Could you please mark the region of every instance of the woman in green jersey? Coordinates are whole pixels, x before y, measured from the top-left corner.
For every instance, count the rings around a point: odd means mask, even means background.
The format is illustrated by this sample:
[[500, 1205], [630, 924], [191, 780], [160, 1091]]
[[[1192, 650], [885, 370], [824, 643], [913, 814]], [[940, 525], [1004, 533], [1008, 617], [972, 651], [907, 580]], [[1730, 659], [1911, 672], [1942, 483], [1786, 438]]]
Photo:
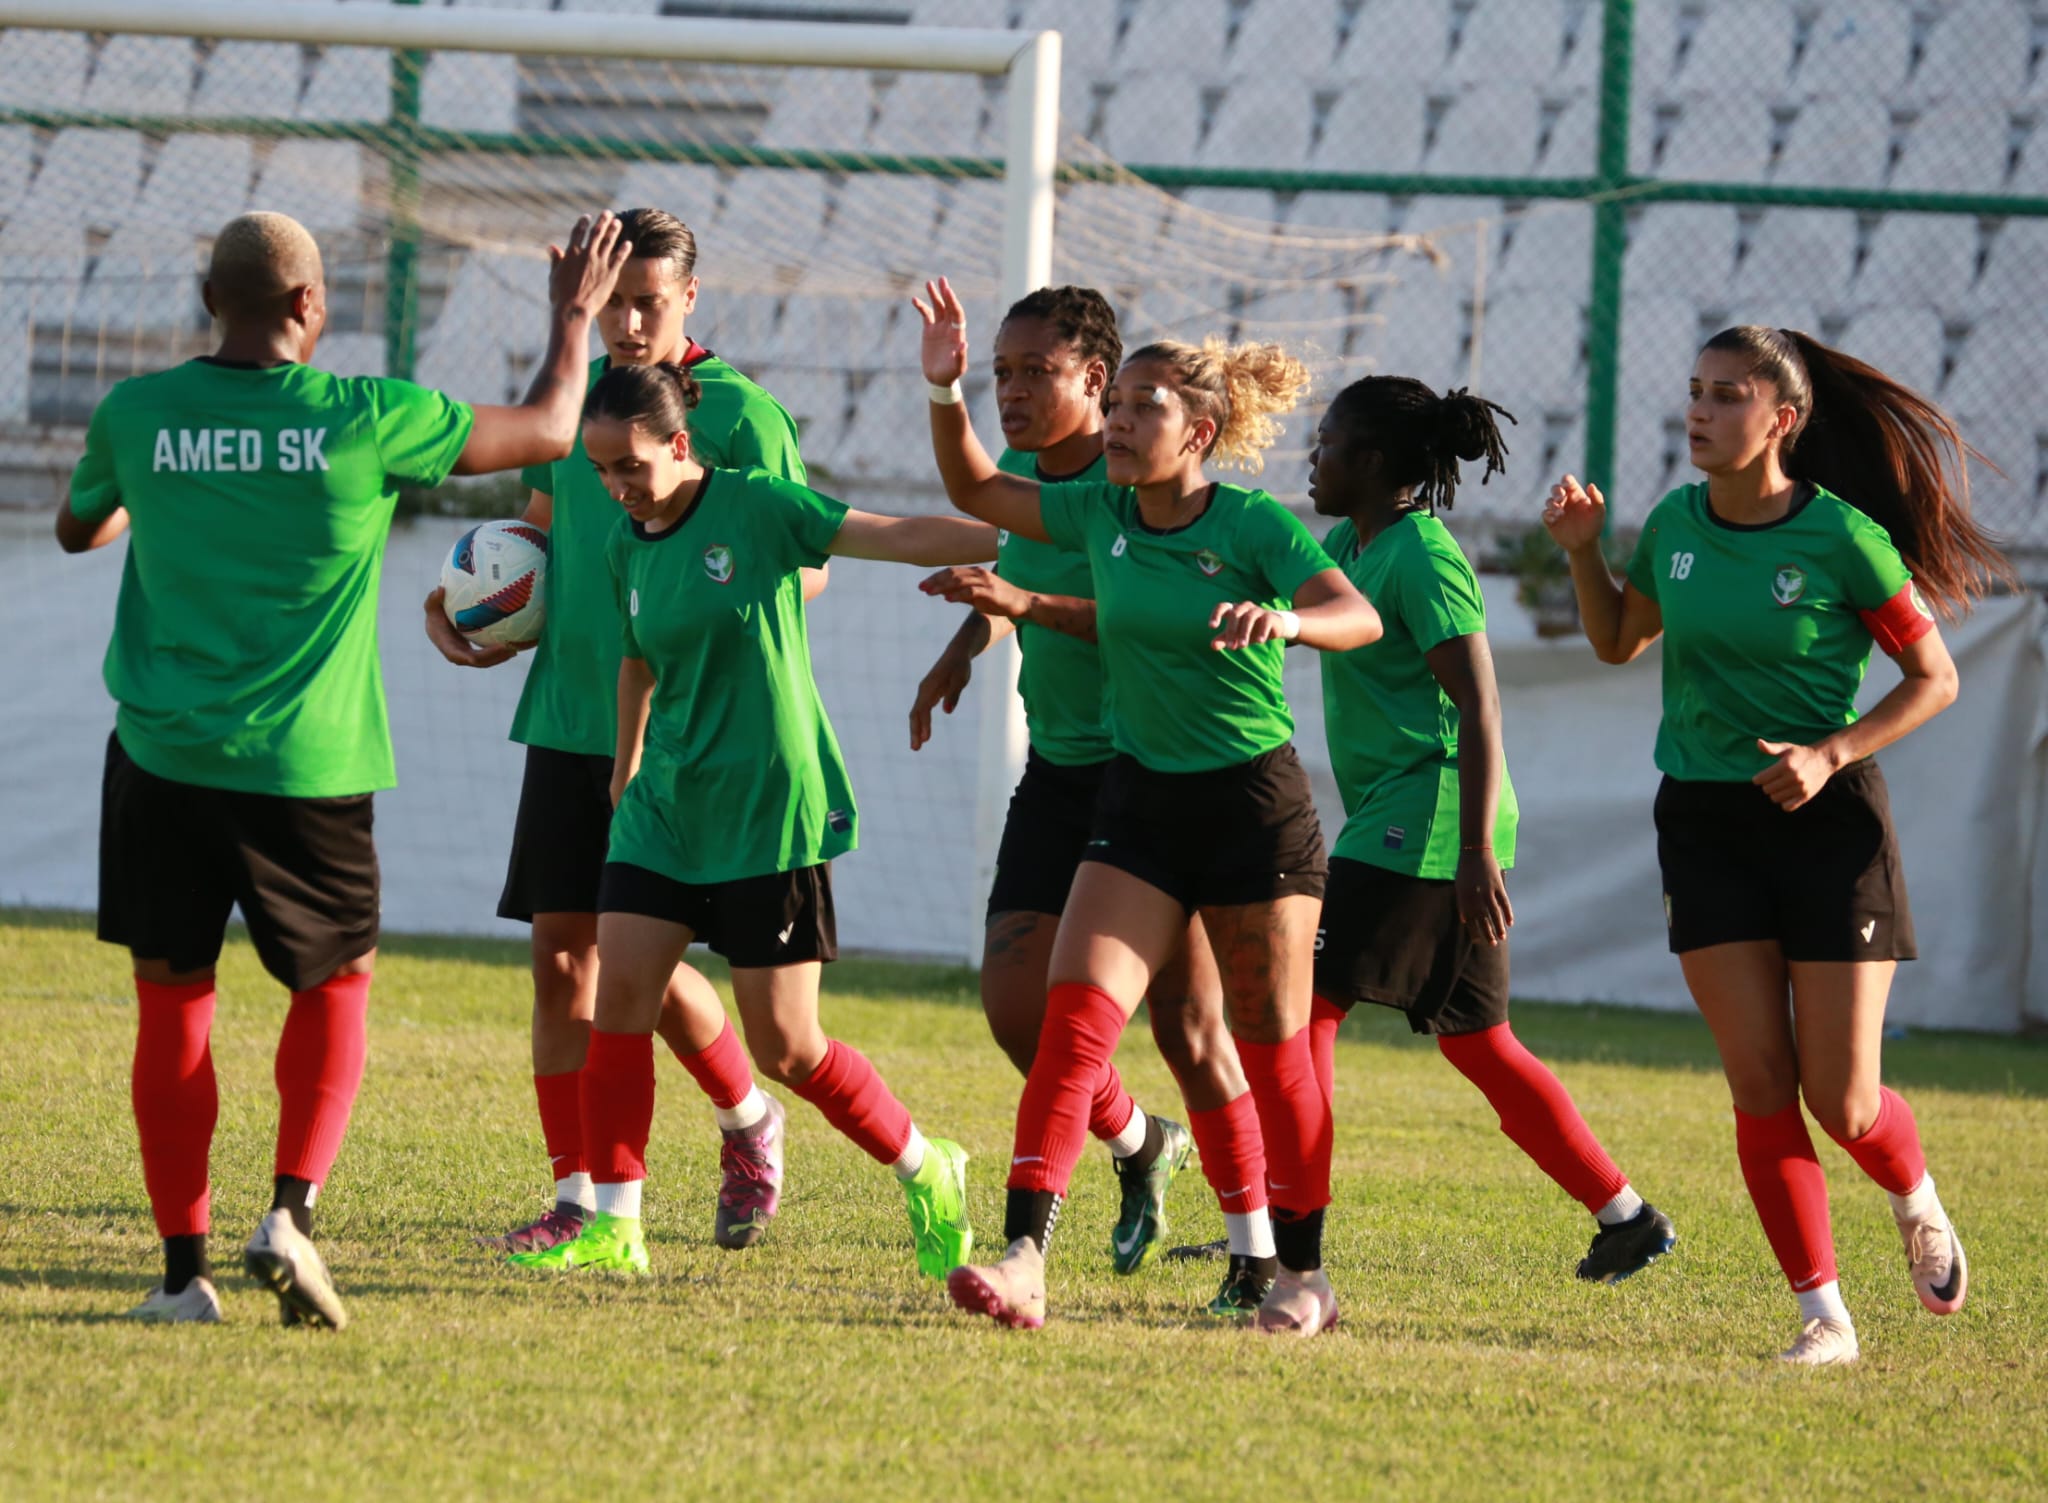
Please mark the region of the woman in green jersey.
[[[763, 1072], [814, 1105], [861, 1149], [894, 1170], [906, 1192], [920, 1270], [939, 1277], [969, 1251], [964, 1152], [949, 1140], [927, 1140], [861, 1053], [823, 1034], [817, 1014], [821, 963], [837, 956], [829, 861], [856, 846], [857, 814], [845, 765], [811, 676], [801, 577], [834, 554], [933, 566], [991, 558], [995, 531], [954, 517], [876, 517], [759, 469], [708, 468], [694, 454], [687, 421], [700, 389], [682, 365], [613, 368], [592, 387], [584, 409], [583, 448], [624, 513], [608, 547], [622, 639], [612, 833], [599, 896], [599, 977], [594, 1024], [581, 1083], [581, 1118], [597, 1205], [577, 1238], [511, 1259], [524, 1267], [646, 1269], [639, 1209], [654, 1091], [652, 1036], [676, 965], [698, 940], [727, 958], [747, 1047]], [[773, 1215], [782, 1166], [782, 1109], [755, 1086], [745, 1052], [717, 1017], [695, 1034], [715, 1041], [682, 1061], [718, 1109], [765, 1127], [758, 1221]]]
[[[1744, 325], [1717, 333], [1698, 356], [1686, 416], [1690, 458], [1707, 480], [1672, 491], [1652, 510], [1623, 581], [1612, 578], [1601, 552], [1605, 499], [1567, 474], [1551, 492], [1544, 523], [1568, 553], [1585, 631], [1601, 661], [1625, 664], [1663, 635], [1664, 710], [1655, 757], [1665, 776], [1655, 807], [1670, 945], [1717, 1043], [1735, 1106], [1738, 1159], [1768, 1239], [1801, 1304], [1802, 1331], [1782, 1358], [1801, 1365], [1855, 1361], [1859, 1344], [1838, 1289], [1825, 1185], [1799, 1103], [1889, 1195], [1919, 1299], [1937, 1315], [1961, 1308], [1968, 1279], [1962, 1248], [1933, 1188], [1910, 1108], [1879, 1080], [1883, 1015], [1896, 964], [1916, 951], [1883, 775], [1871, 756], [1943, 711], [1957, 696], [1957, 675], [1928, 603], [1952, 616], [2007, 567], [1968, 513], [1962, 441], [1935, 405], [1869, 366], [1798, 332]], [[1903, 680], [1860, 719], [1853, 704], [1874, 640], [1901, 668]]]
[[1310, 457], [1310, 497], [1319, 515], [1342, 518], [1323, 539], [1326, 551], [1380, 613], [1386, 632], [1375, 644], [1321, 659], [1327, 741], [1348, 818], [1335, 842], [1316, 949], [1312, 1052], [1325, 1096], [1333, 1090], [1335, 1037], [1343, 1017], [1360, 1000], [1398, 1008], [1487, 1099], [1507, 1136], [1597, 1219], [1593, 1244], [1577, 1270], [1581, 1278], [1613, 1283], [1636, 1272], [1674, 1245], [1673, 1225], [1630, 1187], [1556, 1076], [1518, 1041], [1509, 1022], [1508, 930], [1515, 920], [1502, 873], [1514, 860], [1518, 809], [1504, 761], [1500, 707], [1478, 583], [1461, 548], [1435, 514], [1453, 503], [1461, 459], [1486, 461], [1482, 481], [1504, 468], [1506, 452], [1496, 420], [1505, 410], [1463, 390], [1443, 396], [1410, 377], [1371, 376], [1346, 387], [1329, 404]]
[[1204, 473], [1211, 454], [1255, 467], [1307, 383], [1306, 369], [1276, 346], [1151, 344], [1128, 357], [1109, 387], [1105, 435], [1106, 484], [1046, 484], [1000, 471], [975, 439], [957, 388], [966, 363], [965, 311], [944, 281], [928, 286], [923, 353], [936, 458], [953, 503], [987, 522], [1088, 556], [1116, 757], [1105, 777], [1091, 836], [1053, 947], [1046, 1018], [1020, 1107], [1006, 1218], [1007, 1253], [995, 1266], [957, 1269], [948, 1282], [956, 1303], [1015, 1326], [1043, 1323], [1044, 1250], [1084, 1139], [1089, 1098], [1128, 1018], [1198, 912], [1222, 972], [1231, 1023], [1264, 1138], [1280, 1272], [1257, 1317], [1260, 1327], [1312, 1334], [1334, 1318], [1335, 1303], [1320, 1267], [1320, 1225], [1328, 1191], [1307, 1170], [1329, 1133], [1329, 1109], [1315, 1083], [1308, 1048], [1312, 947], [1326, 863], [1307, 778], [1293, 752], [1280, 663], [1287, 641], [1342, 652], [1378, 636], [1378, 617], [1297, 520], [1267, 493], [1211, 483]]
[[[1022, 658], [1019, 680], [1030, 738], [1025, 769], [1009, 806], [988, 903], [980, 991], [991, 1033], [1020, 1072], [1029, 1075], [1045, 1015], [1047, 971], [1056, 930], [1090, 833], [1097, 792], [1114, 753], [1106, 719], [1088, 559], [1017, 534], [1004, 534], [997, 569], [963, 566], [934, 575], [923, 588], [974, 608], [918, 690], [910, 715], [913, 751], [930, 739], [933, 707], [951, 711], [969, 682], [973, 658], [1014, 628]], [[1210, 1312], [1224, 1317], [1249, 1317], [1269, 1289], [1275, 1268], [1256, 1115], [1224, 1018], [1221, 981], [1197, 918], [1190, 921], [1189, 941], [1163, 965], [1147, 993], [1153, 1034], [1189, 1106], [1187, 1128], [1138, 1109], [1111, 1063], [1090, 1103], [1089, 1131], [1112, 1148], [1122, 1204], [1111, 1243], [1112, 1264], [1121, 1274], [1138, 1271], [1164, 1234], [1166, 1191], [1194, 1145], [1225, 1216], [1229, 1265]], [[1103, 479], [1103, 396], [1123, 357], [1114, 311], [1098, 291], [1072, 286], [1037, 290], [1011, 306], [992, 341], [995, 394], [1007, 447], [997, 465], [1046, 484]]]

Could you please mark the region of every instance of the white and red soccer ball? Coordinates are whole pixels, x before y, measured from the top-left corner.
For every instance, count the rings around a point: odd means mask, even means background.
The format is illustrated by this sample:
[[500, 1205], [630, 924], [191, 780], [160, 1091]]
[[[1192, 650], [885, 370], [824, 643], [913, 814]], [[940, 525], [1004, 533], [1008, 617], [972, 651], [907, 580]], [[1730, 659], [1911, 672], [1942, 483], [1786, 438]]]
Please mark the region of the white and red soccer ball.
[[458, 538], [444, 565], [441, 578], [446, 614], [458, 630], [475, 643], [493, 646], [525, 646], [538, 639], [544, 615], [548, 538], [547, 531], [522, 520], [484, 522]]

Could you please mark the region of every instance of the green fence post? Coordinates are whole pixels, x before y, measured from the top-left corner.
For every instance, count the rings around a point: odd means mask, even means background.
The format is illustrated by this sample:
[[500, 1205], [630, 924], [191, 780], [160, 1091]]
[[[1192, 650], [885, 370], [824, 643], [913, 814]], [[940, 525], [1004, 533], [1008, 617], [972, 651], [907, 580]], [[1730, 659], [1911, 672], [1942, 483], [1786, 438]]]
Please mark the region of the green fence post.
[[1592, 267], [1587, 330], [1587, 382], [1584, 478], [1607, 490], [1614, 478], [1626, 212], [1622, 191], [1628, 185], [1632, 81], [1632, 40], [1634, 0], [1606, 0], [1603, 6], [1601, 85]]
[[[421, 79], [427, 58], [416, 50], [396, 50], [391, 55], [390, 114], [386, 132], [390, 178], [390, 242], [387, 254], [384, 322], [386, 375], [409, 379], [414, 373], [419, 305], [418, 285]], [[396, 4], [418, 6], [423, 0], [394, 0]]]

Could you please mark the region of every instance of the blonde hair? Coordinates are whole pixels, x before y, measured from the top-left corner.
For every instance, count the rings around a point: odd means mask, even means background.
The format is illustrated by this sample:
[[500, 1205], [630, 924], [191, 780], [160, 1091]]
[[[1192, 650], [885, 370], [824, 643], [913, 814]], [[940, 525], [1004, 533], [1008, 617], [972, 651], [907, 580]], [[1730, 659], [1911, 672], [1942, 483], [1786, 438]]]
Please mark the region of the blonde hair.
[[1277, 344], [1256, 343], [1233, 344], [1211, 335], [1199, 347], [1179, 341], [1160, 341], [1142, 347], [1126, 357], [1126, 365], [1148, 360], [1167, 366], [1191, 416], [1212, 418], [1218, 428], [1210, 449], [1221, 465], [1256, 474], [1264, 468], [1263, 453], [1284, 431], [1273, 415], [1292, 411], [1307, 394], [1312, 377], [1306, 365]]
[[236, 312], [257, 312], [296, 288], [320, 283], [323, 275], [320, 253], [311, 235], [294, 218], [274, 212], [249, 212], [230, 221], [215, 237], [208, 276], [217, 304]]

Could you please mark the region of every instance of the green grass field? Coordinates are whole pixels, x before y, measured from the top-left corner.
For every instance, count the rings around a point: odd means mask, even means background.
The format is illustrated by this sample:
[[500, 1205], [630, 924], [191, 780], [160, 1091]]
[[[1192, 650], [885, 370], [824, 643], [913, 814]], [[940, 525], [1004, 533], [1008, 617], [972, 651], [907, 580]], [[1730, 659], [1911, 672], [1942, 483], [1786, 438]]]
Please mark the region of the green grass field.
[[[0, 1479], [13, 1497], [1155, 1498], [2041, 1498], [2048, 1493], [2048, 1269], [2048, 1047], [2039, 1041], [1924, 1034], [1888, 1045], [1887, 1078], [1910, 1093], [1974, 1275], [1967, 1311], [1938, 1322], [1913, 1299], [1883, 1196], [1825, 1142], [1845, 1288], [1866, 1352], [1853, 1371], [1787, 1372], [1764, 1360], [1795, 1332], [1794, 1310], [1742, 1193], [1724, 1087], [1695, 1020], [1604, 1008], [1523, 1008], [1517, 1031], [1557, 1068], [1636, 1185], [1679, 1222], [1677, 1253], [1615, 1290], [1573, 1280], [1591, 1223], [1502, 1139], [1478, 1095], [1391, 1017], [1355, 1019], [1339, 1048], [1338, 1185], [1328, 1247], [1344, 1324], [1305, 1346], [1212, 1327], [1194, 1313], [1214, 1289], [1215, 1265], [1164, 1265], [1122, 1280], [1106, 1268], [1114, 1182], [1100, 1148], [1085, 1160], [1054, 1251], [1052, 1323], [1034, 1336], [967, 1319], [915, 1275], [895, 1183], [795, 1103], [785, 1210], [761, 1248], [727, 1255], [708, 1245], [716, 1151], [709, 1113], [677, 1066], [662, 1063], [648, 1206], [654, 1278], [555, 1282], [515, 1274], [470, 1246], [538, 1206], [545, 1173], [526, 1069], [524, 950], [499, 943], [392, 939], [374, 992], [369, 1075], [318, 1228], [354, 1322], [342, 1336], [278, 1329], [275, 1304], [239, 1274], [239, 1247], [266, 1203], [274, 1103], [269, 1064], [285, 1000], [238, 941], [225, 956], [215, 1054], [224, 1098], [213, 1166], [226, 1326], [138, 1329], [116, 1319], [155, 1278], [156, 1254], [126, 1097], [133, 1010], [124, 958], [75, 917], [0, 913]], [[1017, 1081], [986, 1037], [968, 972], [849, 961], [828, 969], [827, 1025], [871, 1054], [926, 1127], [969, 1146], [978, 1226], [994, 1242]], [[1142, 1102], [1167, 1106], [1169, 1080], [1140, 1031], [1118, 1060]], [[1205, 1185], [1192, 1174], [1175, 1191], [1176, 1235], [1221, 1234]]]

